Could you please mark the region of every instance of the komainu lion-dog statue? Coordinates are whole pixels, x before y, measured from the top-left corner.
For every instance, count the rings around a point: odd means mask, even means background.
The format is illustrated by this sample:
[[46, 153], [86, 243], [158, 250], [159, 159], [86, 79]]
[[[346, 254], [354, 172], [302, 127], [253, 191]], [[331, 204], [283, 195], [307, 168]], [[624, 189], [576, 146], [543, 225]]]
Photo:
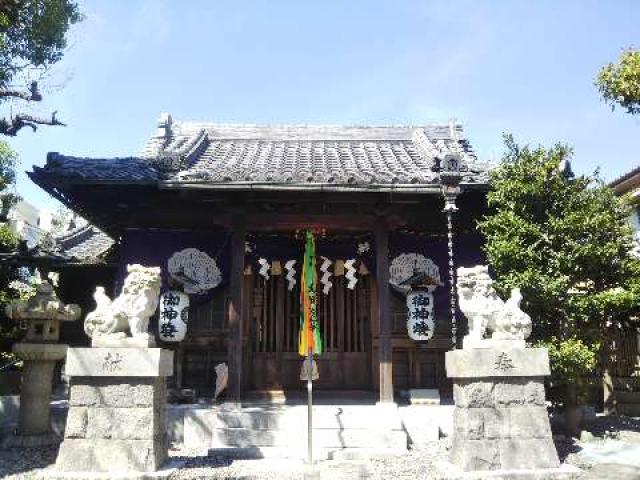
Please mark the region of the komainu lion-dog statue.
[[[472, 267], [460, 267], [457, 271], [457, 288], [459, 296], [459, 308], [469, 321], [469, 333], [464, 337], [463, 348], [477, 348], [488, 347], [497, 341], [505, 341], [512, 342], [513, 346], [524, 347], [524, 340], [530, 336], [532, 325], [531, 318], [519, 308], [522, 297], [520, 289], [514, 288], [509, 299], [505, 302], [499, 298], [493, 286], [493, 281], [489, 275], [487, 266], [483, 265]], [[491, 334], [491, 339], [484, 339], [487, 334]]]
[[149, 319], [154, 313], [158, 306], [161, 282], [160, 267], [147, 267], [137, 264], [132, 264], [127, 266], [128, 275], [125, 279], [121, 294], [112, 301], [102, 287], [97, 287], [94, 296], [96, 303], [96, 309], [87, 315], [84, 324], [84, 329], [88, 336], [92, 338], [92, 347], [114, 347], [121, 346], [150, 347], [155, 345], [154, 337], [148, 331]]

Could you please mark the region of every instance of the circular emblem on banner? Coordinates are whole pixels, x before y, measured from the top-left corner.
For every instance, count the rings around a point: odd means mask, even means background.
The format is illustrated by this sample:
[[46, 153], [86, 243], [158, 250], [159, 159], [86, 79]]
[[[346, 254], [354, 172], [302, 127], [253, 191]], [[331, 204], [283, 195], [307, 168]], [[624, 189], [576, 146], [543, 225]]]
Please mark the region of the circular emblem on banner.
[[204, 252], [195, 248], [186, 248], [173, 254], [168, 261], [168, 271], [171, 277], [183, 285], [184, 292], [190, 294], [200, 294], [216, 287], [222, 282], [222, 274], [215, 260]]
[[432, 279], [433, 283], [437, 285], [441, 284], [439, 268], [432, 260], [419, 253], [402, 253], [394, 258], [391, 263], [389, 268], [390, 272], [390, 276], [389, 283], [399, 290], [406, 294], [410, 289], [410, 284], [406, 283], [413, 277], [420, 274], [424, 274]]

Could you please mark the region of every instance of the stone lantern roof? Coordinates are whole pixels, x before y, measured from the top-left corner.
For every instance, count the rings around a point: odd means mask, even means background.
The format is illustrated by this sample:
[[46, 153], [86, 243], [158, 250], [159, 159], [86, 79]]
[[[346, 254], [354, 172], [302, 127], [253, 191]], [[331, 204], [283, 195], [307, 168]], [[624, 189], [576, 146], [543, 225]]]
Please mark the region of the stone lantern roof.
[[14, 302], [6, 306], [6, 313], [9, 318], [27, 323], [27, 330], [26, 341], [30, 343], [53, 343], [59, 340], [59, 322], [77, 320], [80, 316], [81, 311], [79, 306], [74, 304], [66, 305], [60, 301], [50, 283], [44, 281], [37, 286], [35, 295], [27, 300]]

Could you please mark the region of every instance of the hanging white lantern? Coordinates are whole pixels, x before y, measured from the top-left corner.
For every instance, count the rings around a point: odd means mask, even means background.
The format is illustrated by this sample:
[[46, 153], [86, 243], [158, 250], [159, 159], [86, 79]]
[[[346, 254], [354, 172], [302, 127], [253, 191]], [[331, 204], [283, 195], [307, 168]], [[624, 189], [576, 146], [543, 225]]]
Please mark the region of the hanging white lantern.
[[188, 295], [180, 291], [170, 290], [161, 294], [159, 304], [159, 314], [158, 331], [160, 339], [165, 342], [180, 342], [185, 338], [188, 324], [189, 307], [190, 303]]
[[414, 340], [429, 340], [433, 337], [435, 325], [434, 318], [434, 302], [433, 291], [436, 286], [431, 286], [424, 289], [420, 288], [409, 292], [406, 298], [406, 303], [408, 310], [407, 328], [409, 337]]

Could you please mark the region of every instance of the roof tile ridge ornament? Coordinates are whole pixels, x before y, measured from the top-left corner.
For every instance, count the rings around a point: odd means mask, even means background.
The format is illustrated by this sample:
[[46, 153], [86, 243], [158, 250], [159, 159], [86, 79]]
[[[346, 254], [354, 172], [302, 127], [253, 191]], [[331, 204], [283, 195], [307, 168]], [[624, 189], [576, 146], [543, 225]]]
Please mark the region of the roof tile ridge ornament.
[[141, 157], [152, 161], [157, 157], [159, 153], [167, 147], [171, 142], [174, 136], [173, 119], [171, 115], [166, 112], [162, 112], [157, 121], [157, 129], [155, 134], [148, 139], [141, 153]]
[[153, 162], [156, 167], [161, 174], [170, 174], [179, 172], [188, 168], [194, 164], [205, 150], [209, 143], [209, 137], [205, 129], [200, 129], [196, 134], [191, 136], [186, 142], [176, 149], [171, 148], [168, 146], [159, 151]]
[[173, 120], [171, 114], [164, 112], [160, 114], [158, 121], [158, 127], [157, 131], [156, 138], [160, 138], [165, 139], [165, 147], [167, 146], [173, 136]]
[[426, 134], [424, 128], [415, 128], [412, 133], [412, 137], [411, 139], [419, 153], [423, 158], [428, 159], [433, 159], [438, 158], [443, 154], [440, 150], [429, 138]]
[[[418, 128], [413, 131], [412, 140], [421, 156], [426, 159], [433, 159], [433, 170], [439, 172], [449, 172], [455, 172], [459, 174], [460, 171], [466, 170], [462, 156], [459, 152], [454, 150], [442, 140], [435, 142], [431, 141], [422, 128]], [[456, 136], [452, 142], [460, 147]]]
[[45, 168], [57, 167], [61, 165], [61, 160], [65, 157], [58, 152], [49, 151], [51, 152], [47, 152], [46, 157], [46, 163], [44, 167]]

